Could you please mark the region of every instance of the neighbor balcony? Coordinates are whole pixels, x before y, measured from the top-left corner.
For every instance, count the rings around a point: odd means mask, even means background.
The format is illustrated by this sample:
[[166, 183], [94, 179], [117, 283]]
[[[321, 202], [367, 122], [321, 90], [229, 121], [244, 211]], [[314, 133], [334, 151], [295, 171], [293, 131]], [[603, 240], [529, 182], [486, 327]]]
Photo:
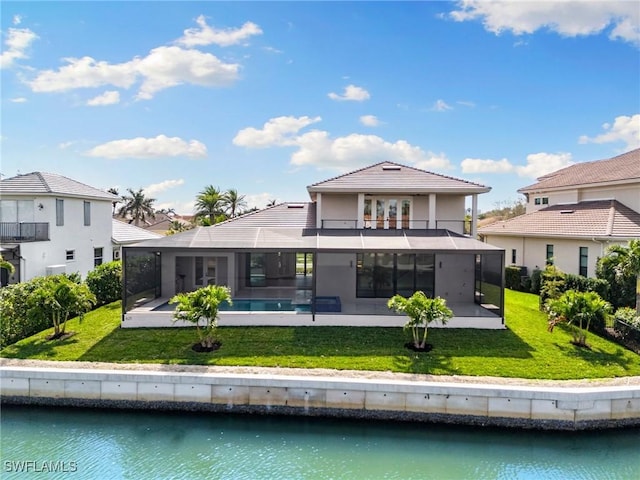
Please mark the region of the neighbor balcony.
[[0, 222], [0, 241], [5, 243], [16, 242], [21, 243], [26, 242], [49, 241], [49, 223], [43, 222]]

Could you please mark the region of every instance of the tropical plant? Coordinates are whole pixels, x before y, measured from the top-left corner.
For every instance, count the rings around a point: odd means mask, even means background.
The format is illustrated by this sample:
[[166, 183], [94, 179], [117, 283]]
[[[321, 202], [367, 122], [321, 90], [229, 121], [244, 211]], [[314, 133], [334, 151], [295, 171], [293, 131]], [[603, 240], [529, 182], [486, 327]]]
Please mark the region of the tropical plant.
[[[118, 189], [114, 187], [110, 187], [112, 188], [107, 189], [107, 192], [117, 196], [120, 197], [120, 194]], [[112, 215], [115, 215], [118, 202], [119, 204], [121, 200], [115, 200], [113, 201], [112, 202]]]
[[230, 218], [233, 218], [241, 214], [241, 213], [247, 206], [245, 199], [245, 195], [239, 195], [237, 189], [228, 189], [224, 195], [226, 204], [227, 212]]
[[138, 226], [140, 222], [146, 222], [147, 218], [155, 219], [155, 212], [153, 206], [155, 199], [144, 196], [143, 188], [135, 191], [128, 187], [129, 194], [122, 197], [124, 204], [118, 211], [118, 215], [123, 218], [129, 218], [129, 223], [133, 223], [134, 225]]
[[209, 220], [209, 224], [212, 225], [227, 218], [224, 212], [226, 205], [226, 200], [224, 195], [219, 188], [211, 185], [208, 185], [197, 195], [195, 205], [196, 210], [195, 215], [201, 218], [206, 218]]
[[86, 281], [87, 285], [96, 297], [96, 305], [99, 306], [118, 300], [122, 297], [122, 264], [120, 260], [110, 261], [112, 262], [103, 263], [88, 273]]
[[14, 265], [7, 261], [3, 259], [2, 255], [0, 253], [0, 269], [4, 269], [8, 271], [10, 273], [8, 274], [12, 274], [16, 271]]
[[176, 220], [172, 220], [169, 224], [169, 229], [166, 233], [166, 235], [171, 235], [192, 229], [195, 225], [186, 224], [180, 221]]
[[77, 283], [65, 275], [50, 276], [34, 291], [29, 299], [29, 309], [28, 314], [34, 316], [44, 316], [50, 319], [53, 324], [54, 332], [51, 339], [59, 338], [65, 334], [66, 323], [70, 316], [75, 315], [83, 316], [96, 302], [96, 297], [85, 283]]
[[622, 259], [616, 269], [616, 275], [621, 278], [628, 277], [635, 277], [636, 279], [635, 298], [636, 310], [640, 317], [640, 239], [635, 239], [629, 241]]
[[195, 324], [200, 345], [205, 349], [212, 349], [215, 342], [214, 334], [217, 327], [217, 320], [219, 308], [222, 303], [227, 302], [230, 306], [232, 302], [230, 291], [228, 287], [216, 285], [210, 285], [191, 292], [179, 293], [169, 300], [169, 304], [177, 304], [173, 316], [173, 321], [183, 321]]
[[453, 316], [453, 312], [446, 306], [446, 300], [440, 297], [432, 298], [427, 297], [422, 291], [416, 291], [411, 297], [407, 298], [400, 295], [395, 295], [388, 301], [387, 305], [389, 309], [406, 314], [408, 318], [404, 328], [411, 330], [413, 343], [414, 347], [418, 349], [425, 349], [428, 330], [428, 325], [435, 321], [439, 321], [444, 325]]
[[604, 300], [596, 292], [578, 292], [573, 290], [569, 290], [556, 299], [549, 299], [546, 304], [546, 308], [548, 316], [548, 331], [553, 332], [555, 326], [560, 323], [565, 323], [570, 326], [572, 333], [572, 341], [575, 345], [588, 347], [586, 338], [591, 322], [595, 320], [605, 320], [611, 310], [610, 304]]

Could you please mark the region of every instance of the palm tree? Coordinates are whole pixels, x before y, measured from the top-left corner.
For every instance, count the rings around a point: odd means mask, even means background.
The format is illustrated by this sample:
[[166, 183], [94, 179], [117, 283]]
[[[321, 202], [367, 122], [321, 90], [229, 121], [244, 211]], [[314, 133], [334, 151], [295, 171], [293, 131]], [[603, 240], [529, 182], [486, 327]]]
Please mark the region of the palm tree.
[[551, 333], [556, 325], [563, 322], [568, 324], [572, 330], [573, 343], [578, 346], [589, 347], [586, 341], [586, 335], [592, 321], [599, 319], [605, 320], [611, 309], [610, 304], [604, 300], [595, 292], [578, 292], [573, 290], [569, 290], [556, 299], [547, 300], [546, 307], [549, 319], [548, 324], [548, 331]]
[[227, 206], [227, 211], [231, 219], [241, 214], [242, 210], [246, 208], [247, 204], [245, 200], [245, 195], [239, 195], [237, 189], [230, 189], [225, 192], [225, 198]]
[[633, 239], [628, 242], [628, 246], [623, 250], [618, 250], [622, 255], [621, 261], [616, 268], [616, 277], [623, 278], [626, 276], [636, 276], [636, 310], [638, 315], [640, 315], [640, 239]]
[[218, 221], [224, 219], [224, 211], [226, 204], [226, 200], [224, 194], [222, 194], [219, 188], [211, 185], [208, 185], [197, 195], [195, 205], [196, 209], [195, 213], [197, 217], [207, 217], [211, 225], [215, 224]]
[[[112, 187], [108, 189], [107, 192], [117, 196], [120, 197], [120, 195], [118, 189], [114, 187]], [[120, 202], [118, 201], [113, 201], [112, 204], [112, 215], [115, 214], [117, 205]]]
[[268, 201], [267, 206], [268, 207], [275, 206], [277, 201], [276, 199], [272, 199]]
[[142, 188], [135, 192], [130, 188], [127, 189], [129, 195], [122, 196], [124, 204], [118, 211], [118, 215], [124, 218], [129, 217], [130, 219], [128, 223], [134, 223], [134, 225], [138, 226], [140, 222], [146, 222], [147, 218], [155, 219], [155, 212], [153, 206], [155, 199], [146, 197]]

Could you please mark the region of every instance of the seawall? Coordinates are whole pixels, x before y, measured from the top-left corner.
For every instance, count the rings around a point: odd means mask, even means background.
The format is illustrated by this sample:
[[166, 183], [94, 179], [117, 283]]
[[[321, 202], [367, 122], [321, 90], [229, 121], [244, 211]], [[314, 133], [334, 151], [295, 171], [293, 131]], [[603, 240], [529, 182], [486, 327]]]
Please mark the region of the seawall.
[[575, 430], [640, 426], [640, 378], [619, 379], [618, 384], [598, 384], [594, 385], [557, 382], [553, 384], [517, 382], [498, 379], [477, 384], [466, 376], [454, 381], [430, 381], [428, 376], [362, 374], [350, 376], [350, 372], [334, 372], [330, 375], [307, 371], [276, 369], [258, 369], [258, 373], [240, 368], [168, 366], [164, 365], [139, 365], [91, 364], [91, 368], [71, 362], [41, 362], [22, 366], [19, 361], [4, 361], [0, 369], [0, 395], [4, 404], [61, 405], [84, 407], [152, 409], [363, 418], [544, 429]]

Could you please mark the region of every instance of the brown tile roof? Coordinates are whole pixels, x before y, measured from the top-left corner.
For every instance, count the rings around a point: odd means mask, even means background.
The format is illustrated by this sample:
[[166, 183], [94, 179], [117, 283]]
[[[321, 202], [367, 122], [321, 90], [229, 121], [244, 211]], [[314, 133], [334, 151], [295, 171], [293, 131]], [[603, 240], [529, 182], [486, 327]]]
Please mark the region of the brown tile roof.
[[426, 171], [392, 162], [382, 162], [320, 182], [311, 185], [306, 188], [310, 194], [318, 192], [354, 192], [375, 193], [392, 192], [423, 193], [440, 192], [463, 193], [484, 193], [490, 191], [490, 187], [468, 181]]
[[517, 191], [522, 193], [566, 187], [581, 186], [606, 182], [622, 182], [627, 183], [631, 180], [636, 179], [640, 182], [640, 148], [609, 159], [579, 163], [559, 170], [538, 178], [538, 182]]
[[574, 204], [555, 205], [527, 214], [504, 221], [497, 222], [478, 229], [480, 235], [537, 236], [591, 237], [640, 238], [640, 213], [633, 210], [614, 200], [600, 200], [598, 201], [587, 201]]

